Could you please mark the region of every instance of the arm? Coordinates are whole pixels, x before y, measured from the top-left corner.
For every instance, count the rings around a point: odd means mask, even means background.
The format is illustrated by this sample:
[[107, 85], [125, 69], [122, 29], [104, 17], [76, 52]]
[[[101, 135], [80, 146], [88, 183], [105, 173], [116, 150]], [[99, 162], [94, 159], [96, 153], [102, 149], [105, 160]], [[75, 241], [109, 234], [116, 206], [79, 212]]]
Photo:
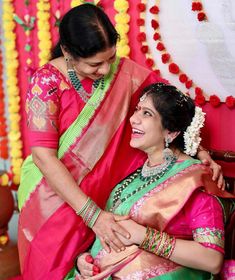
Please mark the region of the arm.
[[[38, 147], [34, 147], [32, 150], [33, 161], [41, 171], [51, 188], [65, 201], [76, 211], [80, 210], [87, 201], [87, 196], [83, 192], [77, 185], [77, 184], [70, 173], [61, 161], [57, 157], [57, 150], [53, 149]], [[121, 242], [117, 237], [115, 231], [124, 236], [129, 237], [129, 233], [119, 225], [116, 221], [128, 218], [125, 216], [121, 217], [104, 211], [102, 211], [98, 218], [93, 227], [93, 231], [101, 238], [103, 247], [108, 251], [110, 250], [109, 246], [110, 246], [117, 251], [125, 248]], [[104, 241], [107, 239], [112, 240], [112, 243], [108, 244]]]
[[[195, 241], [184, 240], [180, 239], [176, 239], [174, 249], [170, 257], [171, 260], [181, 265], [210, 272], [216, 275], [220, 271], [223, 261], [223, 254], [213, 249], [208, 248], [203, 246]], [[132, 220], [120, 221], [120, 224], [130, 232], [131, 237], [128, 241], [120, 236], [120, 238], [125, 245], [129, 245], [134, 244], [142, 246], [141, 245], [145, 238], [146, 232], [146, 227], [138, 224]]]

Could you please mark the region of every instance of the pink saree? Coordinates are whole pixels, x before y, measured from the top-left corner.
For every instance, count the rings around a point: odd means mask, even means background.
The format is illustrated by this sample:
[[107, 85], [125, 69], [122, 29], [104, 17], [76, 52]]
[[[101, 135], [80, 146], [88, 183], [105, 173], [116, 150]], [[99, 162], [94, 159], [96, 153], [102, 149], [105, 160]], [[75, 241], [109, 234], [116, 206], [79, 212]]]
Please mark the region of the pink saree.
[[[151, 83], [159, 81], [158, 77], [149, 71], [129, 60], [123, 59], [119, 63], [118, 59], [105, 83], [105, 90], [102, 100], [94, 94], [91, 98], [98, 105], [94, 108], [88, 103], [82, 106], [81, 111], [74, 121], [62, 134], [59, 139], [58, 156], [71, 173], [78, 184], [99, 206], [103, 207], [113, 187], [123, 178], [141, 165], [144, 159], [143, 154], [130, 148], [129, 143], [130, 132], [129, 119], [138, 100], [139, 94], [144, 87]], [[32, 157], [28, 157], [23, 166], [21, 183], [18, 194], [20, 210], [18, 243], [22, 275], [25, 280], [39, 279], [62, 279], [72, 267], [74, 258], [80, 253], [86, 250], [93, 240], [94, 236], [91, 230], [89, 230], [71, 208], [54, 193], [32, 161]], [[40, 89], [36, 88], [35, 93], [38, 99], [40, 96]], [[71, 86], [62, 93], [66, 95], [66, 90], [72, 90]]]

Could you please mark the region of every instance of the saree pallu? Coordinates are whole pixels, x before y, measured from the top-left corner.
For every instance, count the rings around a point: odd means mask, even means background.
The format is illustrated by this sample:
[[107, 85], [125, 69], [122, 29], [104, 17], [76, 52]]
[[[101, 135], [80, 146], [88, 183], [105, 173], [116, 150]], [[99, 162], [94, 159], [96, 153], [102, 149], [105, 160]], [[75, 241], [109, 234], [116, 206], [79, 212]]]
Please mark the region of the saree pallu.
[[[187, 160], [185, 161], [176, 163], [171, 170], [156, 182], [150, 185], [139, 193], [133, 195], [123, 203], [116, 208], [115, 213], [120, 214], [125, 214], [129, 213], [132, 219], [145, 226], [149, 226], [173, 235], [173, 231], [169, 232], [173, 226], [175, 217], [178, 218], [180, 213], [190, 210], [191, 203], [187, 208], [183, 208], [197, 192], [201, 193], [201, 191], [225, 198], [235, 198], [230, 194], [219, 190], [216, 185], [211, 179], [211, 171], [197, 161], [193, 160]], [[147, 252], [140, 249], [136, 245], [128, 246], [126, 250], [120, 253], [115, 253], [107, 254], [102, 248], [99, 239], [97, 238], [91, 249], [91, 253], [95, 259], [94, 263], [101, 268], [101, 273], [91, 278], [92, 280], [105, 279], [113, 279], [130, 280], [136, 279], [140, 280], [149, 279], [173, 279], [188, 280], [213, 279], [211, 274], [207, 272], [181, 266], [167, 259], [159, 257], [152, 253]], [[193, 240], [193, 233], [183, 225], [183, 229], [179, 232], [175, 233], [176, 238]], [[221, 224], [223, 224], [223, 213], [220, 205], [214, 197], [209, 196], [215, 203], [219, 209]], [[114, 192], [118, 185], [113, 191], [107, 203], [107, 210], [111, 208]], [[65, 279], [78, 279], [75, 272], [71, 270], [71, 274]], [[209, 241], [211, 236], [206, 236], [204, 243]], [[138, 181], [136, 185], [132, 185], [132, 189], [136, 189]], [[205, 222], [202, 222], [207, 230]], [[204, 197], [209, 194], [203, 193]], [[216, 241], [220, 242], [219, 237]]]
[[[127, 59], [117, 60], [112, 67], [111, 73], [105, 78], [105, 86], [102, 98], [100, 97], [99, 87], [94, 93], [85, 106], [80, 114], [74, 122], [61, 137], [58, 152], [58, 157], [65, 165], [83, 191], [93, 199], [99, 206], [103, 207], [113, 187], [123, 178], [141, 165], [145, 157], [142, 153], [134, 150], [129, 147], [130, 132], [129, 119], [137, 103], [141, 90], [150, 83], [160, 81], [155, 74]], [[75, 256], [87, 249], [93, 240], [94, 236], [91, 230], [86, 227], [80, 217], [76, 215], [73, 209], [60, 199], [47, 183], [40, 171], [34, 164], [30, 155], [26, 160], [22, 168], [21, 184], [18, 192], [19, 204], [21, 211], [19, 221], [19, 230], [18, 239], [20, 260], [22, 275], [25, 280], [56, 279], [62, 279], [72, 267]]]

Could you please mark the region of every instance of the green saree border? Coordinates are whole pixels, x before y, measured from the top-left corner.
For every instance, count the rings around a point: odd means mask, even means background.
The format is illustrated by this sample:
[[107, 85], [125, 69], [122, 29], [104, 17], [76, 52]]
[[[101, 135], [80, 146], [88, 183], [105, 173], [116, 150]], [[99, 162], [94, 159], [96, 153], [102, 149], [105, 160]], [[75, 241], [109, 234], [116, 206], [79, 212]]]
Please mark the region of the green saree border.
[[[86, 104], [77, 118], [63, 134], [60, 138], [59, 142], [58, 157], [60, 159], [62, 158], [70, 146], [75, 142], [76, 138], [80, 137], [83, 130], [89, 122], [94, 115], [96, 110], [104, 99], [109, 89], [110, 85], [113, 80], [118, 68], [121, 59], [117, 57], [115, 61], [111, 66], [110, 72], [104, 79], [104, 87], [102, 96], [100, 96], [100, 90], [101, 85], [96, 89]], [[42, 180], [43, 176], [41, 172], [38, 168], [33, 162], [32, 155], [29, 155], [24, 162], [21, 169], [21, 178], [20, 187], [18, 190], [18, 205], [20, 211], [29, 197], [41, 180]]]

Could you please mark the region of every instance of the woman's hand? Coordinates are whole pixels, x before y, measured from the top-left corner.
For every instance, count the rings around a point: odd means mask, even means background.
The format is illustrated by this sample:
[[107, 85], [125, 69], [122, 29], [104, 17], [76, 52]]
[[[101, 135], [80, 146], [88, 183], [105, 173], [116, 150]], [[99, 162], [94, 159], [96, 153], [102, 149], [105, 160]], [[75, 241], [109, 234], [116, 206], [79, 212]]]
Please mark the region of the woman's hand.
[[88, 253], [85, 253], [81, 255], [77, 258], [77, 266], [82, 277], [82, 279], [89, 279], [89, 277], [96, 275], [99, 273], [100, 273], [100, 268], [97, 266], [93, 264], [94, 260], [92, 256]]
[[140, 245], [145, 237], [146, 229], [145, 227], [137, 223], [131, 219], [127, 219], [129, 220], [125, 220], [118, 222], [121, 226], [129, 232], [131, 236], [129, 239], [124, 238], [124, 237], [117, 234], [122, 243], [127, 246], [135, 244], [138, 245]]
[[204, 164], [210, 167], [212, 171], [213, 175], [212, 179], [214, 180], [212, 181], [217, 181], [217, 184], [220, 189], [224, 190], [225, 188], [225, 182], [223, 178], [223, 175], [221, 166], [214, 161], [211, 157], [207, 151], [202, 148], [201, 148], [198, 153], [197, 156], [202, 162]]
[[110, 213], [111, 212], [102, 211], [99, 216], [92, 229], [98, 237], [99, 238], [104, 249], [108, 252], [110, 252], [110, 248], [111, 248], [117, 252], [121, 250], [125, 250], [125, 244], [122, 243], [119, 237], [123, 237], [127, 239], [130, 238], [130, 234], [127, 229], [126, 229], [120, 224], [117, 222], [129, 219], [129, 216], [121, 216]]

